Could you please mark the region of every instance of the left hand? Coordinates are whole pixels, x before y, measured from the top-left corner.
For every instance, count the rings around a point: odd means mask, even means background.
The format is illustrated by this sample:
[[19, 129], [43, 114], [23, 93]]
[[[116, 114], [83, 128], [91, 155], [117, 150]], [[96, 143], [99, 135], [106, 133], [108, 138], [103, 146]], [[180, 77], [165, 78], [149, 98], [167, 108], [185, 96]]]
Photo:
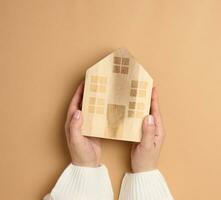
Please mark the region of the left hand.
[[131, 156], [131, 163], [132, 171], [135, 173], [148, 171], [156, 169], [160, 154], [160, 151], [165, 137], [165, 133], [159, 107], [158, 95], [156, 87], [154, 87], [152, 91], [151, 104], [151, 114], [144, 118], [143, 122], [142, 131], [142, 138], [140, 143], [134, 143], [132, 147]]
[[73, 97], [68, 110], [67, 117], [65, 125], [65, 129], [67, 141], [68, 146], [73, 164], [81, 166], [90, 167], [98, 167], [100, 164], [101, 151], [100, 140], [97, 138], [88, 137], [81, 135], [81, 129], [83, 122], [83, 118], [81, 110], [82, 99], [83, 95], [84, 83], [83, 81], [78, 87]]

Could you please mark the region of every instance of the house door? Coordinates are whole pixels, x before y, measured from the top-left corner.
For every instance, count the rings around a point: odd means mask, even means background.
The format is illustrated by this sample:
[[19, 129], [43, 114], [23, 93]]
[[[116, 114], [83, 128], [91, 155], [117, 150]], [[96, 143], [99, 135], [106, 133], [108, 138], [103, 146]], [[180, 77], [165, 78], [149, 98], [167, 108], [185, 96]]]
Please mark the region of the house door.
[[123, 134], [123, 126], [124, 122], [125, 110], [126, 109], [125, 105], [108, 104], [107, 107], [107, 137], [116, 138], [121, 138]]

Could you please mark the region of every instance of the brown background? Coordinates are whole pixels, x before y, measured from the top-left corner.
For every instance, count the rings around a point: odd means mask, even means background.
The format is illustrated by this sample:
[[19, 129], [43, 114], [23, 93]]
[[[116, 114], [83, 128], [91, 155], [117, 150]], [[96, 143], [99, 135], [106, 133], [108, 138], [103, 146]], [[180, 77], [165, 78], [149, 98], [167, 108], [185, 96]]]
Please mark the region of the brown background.
[[[220, 26], [221, 14], [221, 4], [219, 0], [188, 1], [162, 0], [144, 0], [132, 1], [126, 0], [94, 1], [66, 0], [62, 1], [54, 0], [0, 0], [0, 135], [0, 198], [10, 200], [16, 199], [23, 200], [38, 200], [52, 188], [56, 180], [64, 168], [70, 161], [65, 142], [63, 126], [68, 104], [77, 85], [84, 75], [85, 70], [101, 58], [119, 47], [126, 47], [132, 52], [139, 62], [143, 64], [153, 77], [159, 88], [162, 112], [168, 136], [161, 157], [159, 166], [165, 176], [174, 195], [177, 200], [196, 200], [221, 199], [220, 183], [221, 177], [221, 134], [220, 130], [221, 98], [221, 30]], [[109, 169], [116, 197], [118, 193], [123, 172], [129, 169], [129, 143], [105, 140], [103, 144], [103, 161]]]

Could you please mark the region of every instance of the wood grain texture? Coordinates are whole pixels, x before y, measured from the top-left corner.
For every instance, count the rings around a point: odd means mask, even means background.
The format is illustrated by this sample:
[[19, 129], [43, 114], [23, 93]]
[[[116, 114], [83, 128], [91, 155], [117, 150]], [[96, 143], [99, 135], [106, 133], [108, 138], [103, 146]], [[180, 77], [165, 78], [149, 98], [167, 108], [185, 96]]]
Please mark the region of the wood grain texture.
[[[221, 14], [221, 1], [215, 0], [191, 1], [163, 0], [159, 1], [153, 0], [120, 0], [102, 1], [68, 0], [64, 1], [56, 0], [0, 0], [0, 158], [0, 198], [6, 200], [38, 200], [51, 190], [60, 174], [70, 161], [64, 134], [64, 124], [69, 103], [77, 86], [84, 77], [86, 70], [104, 56], [121, 47], [129, 49], [152, 76], [159, 91], [161, 110], [167, 135], [160, 158], [159, 167], [165, 176], [176, 200], [221, 200], [220, 182], [221, 172], [221, 130], [220, 125], [221, 108], [220, 104], [221, 100], [221, 28], [220, 24]], [[125, 172], [130, 170], [130, 151], [131, 143], [117, 140], [102, 140], [102, 162], [108, 167], [116, 199], [119, 193], [121, 181]]]
[[142, 133], [142, 122], [144, 117], [149, 114], [152, 88], [153, 84], [153, 81], [151, 77], [129, 52], [127, 49], [121, 48], [110, 54], [88, 69], [86, 73], [82, 110], [84, 120], [82, 130], [82, 135], [89, 136], [122, 140], [138, 142], [140, 141]]

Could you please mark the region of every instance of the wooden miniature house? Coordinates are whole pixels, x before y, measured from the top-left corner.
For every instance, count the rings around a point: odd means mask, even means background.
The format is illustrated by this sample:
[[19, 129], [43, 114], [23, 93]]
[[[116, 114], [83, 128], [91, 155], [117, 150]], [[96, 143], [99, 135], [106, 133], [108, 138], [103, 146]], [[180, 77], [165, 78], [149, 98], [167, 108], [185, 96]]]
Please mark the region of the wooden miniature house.
[[82, 134], [86, 136], [91, 136], [105, 138], [140, 142], [142, 131], [142, 122], [144, 117], [149, 114], [152, 87], [153, 81], [149, 74], [145, 70], [126, 49], [118, 49], [101, 60], [87, 70], [86, 75], [82, 108], [83, 116], [83, 121]]

